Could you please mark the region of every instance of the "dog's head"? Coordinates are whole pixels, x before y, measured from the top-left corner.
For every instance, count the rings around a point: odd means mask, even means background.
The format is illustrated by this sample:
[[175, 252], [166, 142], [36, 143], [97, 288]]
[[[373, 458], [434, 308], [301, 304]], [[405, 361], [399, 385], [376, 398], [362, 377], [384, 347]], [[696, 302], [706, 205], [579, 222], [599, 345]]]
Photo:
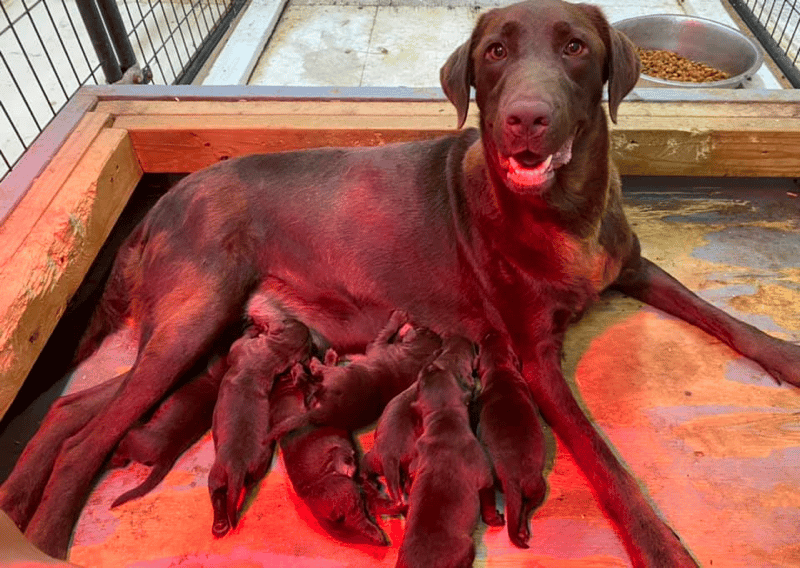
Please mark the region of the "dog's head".
[[570, 163], [576, 142], [591, 124], [603, 119], [601, 105], [603, 84], [608, 84], [610, 118], [615, 121], [619, 104], [638, 79], [640, 64], [633, 45], [626, 37], [612, 28], [597, 7], [584, 4], [572, 4], [557, 0], [533, 0], [490, 11], [481, 16], [470, 39], [452, 54], [441, 70], [440, 77], [444, 92], [457, 109], [459, 128], [465, 123], [471, 87], [475, 87], [485, 144], [495, 171], [506, 186], [515, 191], [525, 193], [548, 188], [558, 169]]

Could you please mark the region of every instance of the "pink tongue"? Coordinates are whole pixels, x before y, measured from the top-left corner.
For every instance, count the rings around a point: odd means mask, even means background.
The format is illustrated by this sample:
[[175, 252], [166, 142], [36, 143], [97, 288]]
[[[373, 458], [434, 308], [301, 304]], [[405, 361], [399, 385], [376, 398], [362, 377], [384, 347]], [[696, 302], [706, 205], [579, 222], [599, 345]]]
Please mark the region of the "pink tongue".
[[527, 168], [521, 165], [513, 156], [509, 158], [509, 164], [508, 177], [510, 181], [519, 186], [526, 187], [538, 186], [543, 184], [548, 179], [553, 156], [551, 155], [545, 160], [533, 168]]

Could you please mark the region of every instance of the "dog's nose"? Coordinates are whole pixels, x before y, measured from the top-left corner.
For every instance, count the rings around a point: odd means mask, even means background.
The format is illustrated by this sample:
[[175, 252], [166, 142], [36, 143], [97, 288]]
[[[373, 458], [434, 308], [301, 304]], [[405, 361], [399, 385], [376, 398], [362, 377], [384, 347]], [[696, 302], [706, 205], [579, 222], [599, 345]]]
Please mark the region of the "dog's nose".
[[550, 105], [545, 102], [539, 101], [516, 101], [508, 107], [505, 121], [508, 131], [512, 134], [519, 137], [537, 136], [542, 134], [550, 124], [552, 119], [552, 110]]

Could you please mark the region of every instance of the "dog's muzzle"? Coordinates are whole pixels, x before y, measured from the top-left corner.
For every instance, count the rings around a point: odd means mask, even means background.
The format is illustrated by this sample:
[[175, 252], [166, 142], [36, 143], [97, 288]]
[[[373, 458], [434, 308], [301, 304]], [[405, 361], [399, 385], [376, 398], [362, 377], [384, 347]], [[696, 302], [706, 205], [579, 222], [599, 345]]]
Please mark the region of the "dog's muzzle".
[[500, 166], [505, 176], [506, 184], [513, 190], [524, 192], [537, 191], [545, 188], [554, 178], [556, 170], [570, 162], [572, 158], [572, 147], [574, 139], [574, 134], [554, 153], [549, 155], [544, 159], [535, 163], [526, 162], [512, 155], [507, 157], [498, 154]]

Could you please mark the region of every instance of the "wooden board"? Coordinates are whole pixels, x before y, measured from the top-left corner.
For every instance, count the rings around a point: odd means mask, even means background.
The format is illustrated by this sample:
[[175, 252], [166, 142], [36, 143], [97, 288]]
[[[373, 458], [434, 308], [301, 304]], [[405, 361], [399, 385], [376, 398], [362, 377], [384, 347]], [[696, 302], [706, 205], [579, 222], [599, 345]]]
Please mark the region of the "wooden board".
[[2, 227], [11, 231], [0, 250], [0, 374], [0, 416], [4, 414], [62, 314], [67, 303], [79, 286], [96, 253], [102, 245], [142, 174], [127, 131], [104, 127], [108, 116], [89, 113], [80, 129], [68, 140]]
[[[454, 132], [455, 111], [447, 102], [270, 101], [215, 102], [201, 101], [124, 101], [100, 102], [97, 109], [116, 116], [115, 127], [128, 130], [144, 169], [148, 171], [181, 172], [198, 169], [237, 155], [321, 146], [371, 145], [436, 137]], [[612, 153], [623, 175], [737, 176], [754, 177], [796, 176], [800, 168], [800, 103], [767, 101], [723, 103], [714, 101], [702, 104], [680, 101], [655, 103], [637, 102], [624, 103], [620, 108], [618, 124], [612, 126]], [[467, 122], [467, 126], [477, 126], [477, 110], [473, 103]]]

